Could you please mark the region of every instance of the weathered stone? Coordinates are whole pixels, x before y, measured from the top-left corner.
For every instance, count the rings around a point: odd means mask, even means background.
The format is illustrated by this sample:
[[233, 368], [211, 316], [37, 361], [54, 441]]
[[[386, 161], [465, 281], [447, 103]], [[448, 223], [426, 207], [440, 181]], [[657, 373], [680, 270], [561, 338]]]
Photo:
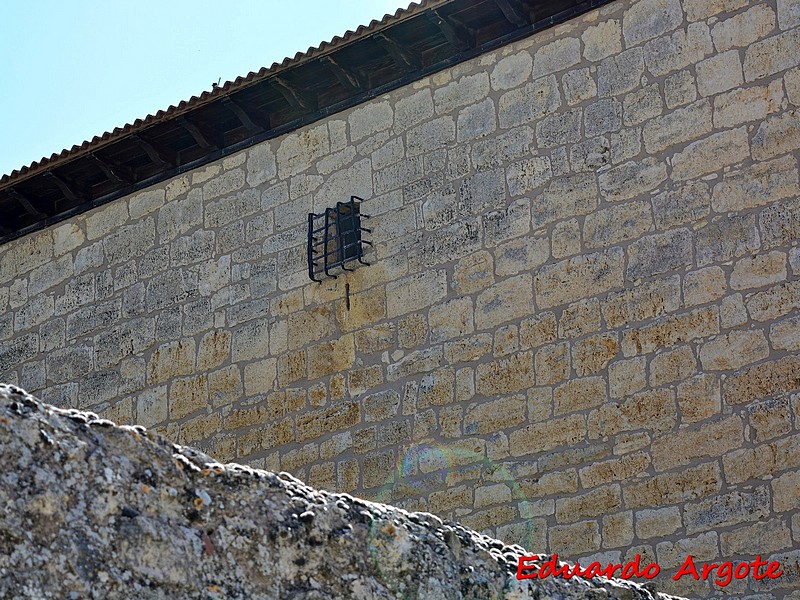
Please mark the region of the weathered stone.
[[796, 28], [752, 44], [746, 49], [744, 64], [744, 77], [748, 83], [774, 74], [800, 64], [800, 31]]
[[573, 301], [586, 296], [600, 294], [616, 287], [621, 287], [623, 279], [623, 251], [619, 248], [612, 248], [605, 251], [580, 256], [543, 267], [534, 279], [534, 285], [537, 303], [542, 308], [548, 308]]
[[668, 315], [655, 320], [651, 323], [636, 330], [624, 330], [622, 340], [622, 347], [623, 353], [626, 357], [652, 352], [661, 347], [671, 347], [679, 343], [714, 335], [719, 333], [719, 315], [717, 306], [711, 306], [697, 309], [677, 315]]
[[684, 518], [687, 533], [692, 533], [749, 521], [755, 521], [767, 516], [770, 509], [770, 496], [767, 486], [757, 487], [751, 492], [734, 492], [707, 499], [691, 504], [687, 504], [684, 510]]
[[712, 205], [717, 212], [726, 212], [739, 211], [771, 203], [784, 198], [796, 195], [800, 192], [798, 185], [798, 174], [796, 161], [788, 157], [756, 164], [737, 171], [726, 173], [722, 182], [714, 186]]
[[580, 42], [577, 38], [563, 37], [537, 49], [534, 56], [533, 69], [533, 78], [564, 70], [576, 64], [580, 61]]
[[432, 307], [429, 312], [428, 320], [430, 328], [431, 342], [436, 343], [456, 338], [460, 338], [474, 331], [473, 318], [473, 306], [471, 297], [454, 299]]
[[451, 286], [458, 294], [468, 294], [485, 289], [491, 285], [494, 281], [494, 272], [492, 255], [485, 251], [478, 251], [461, 259], [455, 266], [451, 282]]
[[622, 125], [622, 106], [616, 99], [601, 99], [587, 106], [584, 111], [584, 134], [588, 137], [594, 137], [606, 133], [619, 130]]
[[642, 481], [623, 486], [623, 498], [626, 505], [631, 509], [668, 505], [704, 497], [720, 490], [722, 477], [719, 465], [716, 461], [702, 464], [675, 471], [660, 474]]
[[493, 328], [502, 323], [530, 315], [534, 312], [533, 305], [531, 276], [526, 274], [507, 279], [497, 283], [480, 294], [476, 300], [475, 313], [475, 325], [478, 330]]
[[746, 257], [736, 262], [730, 277], [730, 287], [734, 289], [747, 289], [765, 286], [785, 281], [787, 276], [786, 263], [786, 253], [775, 251], [752, 258]]
[[800, 113], [796, 111], [789, 111], [782, 114], [766, 119], [759, 127], [753, 138], [752, 156], [757, 160], [764, 160], [800, 148]]
[[655, 153], [674, 145], [683, 144], [688, 141], [694, 140], [711, 131], [712, 127], [712, 108], [708, 100], [700, 100], [682, 109], [677, 109], [660, 117], [655, 118], [647, 122], [643, 130], [645, 148], [650, 153]]
[[497, 90], [504, 90], [516, 87], [527, 81], [532, 72], [533, 60], [530, 53], [527, 50], [502, 58], [493, 69], [490, 76], [490, 81], [492, 89]]
[[687, 273], [684, 278], [684, 301], [686, 306], [693, 306], [710, 302], [719, 299], [724, 296], [728, 289], [725, 274], [720, 267], [713, 266]]
[[596, 208], [597, 204], [598, 187], [596, 175], [592, 173], [582, 173], [560, 177], [554, 181], [532, 200], [532, 221], [535, 229], [554, 221], [579, 215], [587, 214]]
[[800, 317], [792, 317], [777, 322], [771, 325], [769, 335], [773, 348], [780, 350], [795, 351], [800, 350]]
[[576, 108], [568, 111], [546, 116], [537, 122], [536, 127], [536, 137], [538, 146], [548, 148], [560, 146], [566, 143], [574, 143], [580, 141], [581, 133], [582, 109]]
[[549, 541], [549, 546], [553, 552], [558, 553], [564, 556], [584, 554], [588, 552], [599, 550], [601, 543], [598, 523], [594, 521], [584, 521], [570, 525], [561, 525], [552, 527], [548, 529]]
[[695, 67], [697, 74], [697, 80], [698, 90], [701, 96], [709, 96], [730, 90], [742, 84], [743, 80], [742, 68], [738, 51], [730, 50], [711, 57], [698, 63]]
[[555, 76], [551, 75], [546, 77], [541, 77], [520, 88], [508, 91], [499, 98], [498, 109], [499, 124], [502, 129], [506, 129], [522, 125], [530, 121], [539, 119], [556, 111], [561, 105], [561, 97]]
[[715, 134], [691, 144], [673, 157], [673, 167], [672, 178], [679, 180], [691, 179], [718, 170], [722, 167], [730, 165], [746, 160], [749, 156], [749, 140], [745, 127]]
[[661, 76], [697, 63], [713, 51], [712, 39], [708, 27], [705, 23], [692, 23], [685, 29], [679, 29], [673, 33], [648, 42], [644, 47], [644, 59], [649, 71], [656, 76]]
[[667, 107], [671, 109], [693, 103], [697, 98], [697, 91], [694, 77], [691, 72], [687, 70], [683, 70], [666, 78], [664, 82], [664, 96]]
[[654, 227], [649, 203], [645, 201], [639, 201], [622, 204], [593, 212], [586, 217], [584, 223], [584, 237], [587, 247], [594, 249], [614, 245], [624, 241], [637, 238]]
[[328, 375], [346, 370], [352, 366], [355, 359], [354, 339], [352, 334], [348, 334], [330, 342], [325, 342], [309, 347], [307, 352], [308, 378], [312, 380]]
[[431, 349], [415, 351], [410, 353], [394, 363], [387, 366], [387, 381], [394, 381], [408, 376], [431, 371], [440, 366], [443, 357], [442, 348], [438, 346]]
[[769, 6], [761, 4], [754, 6], [746, 11], [719, 22], [712, 27], [711, 34], [717, 51], [724, 52], [731, 48], [745, 48], [767, 35], [775, 28], [776, 18], [774, 10]]
[[605, 404], [590, 413], [588, 424], [588, 435], [590, 439], [594, 439], [624, 432], [645, 429], [658, 433], [665, 433], [672, 430], [676, 421], [674, 393], [669, 388], [642, 392], [631, 397], [621, 404]]
[[536, 157], [511, 164], [507, 169], [507, 178], [509, 191], [512, 196], [516, 196], [525, 194], [547, 183], [553, 176], [550, 159], [546, 157]]
[[763, 362], [757, 365], [745, 369], [727, 378], [723, 383], [723, 397], [725, 402], [733, 404], [743, 404], [751, 401], [800, 389], [800, 357], [790, 355], [781, 359]]
[[661, 35], [681, 25], [683, 14], [679, 0], [643, 0], [633, 5], [625, 14], [623, 20], [623, 33], [627, 47], [638, 45], [643, 42]]
[[724, 262], [747, 254], [756, 251], [761, 245], [754, 215], [734, 215], [719, 217], [705, 227], [696, 232], [695, 239], [698, 266], [703, 266], [716, 262]]
[[603, 60], [598, 67], [597, 78], [597, 88], [599, 97], [603, 98], [619, 95], [632, 90], [639, 85], [641, 77], [644, 71], [644, 56], [641, 48], [632, 48], [621, 53], [613, 55]]
[[677, 398], [683, 423], [697, 423], [718, 414], [721, 408], [719, 380], [715, 376], [708, 374], [699, 374], [678, 384], [677, 391]]
[[649, 277], [678, 269], [687, 265], [691, 265], [693, 260], [692, 235], [688, 229], [676, 229], [665, 233], [646, 236], [637, 240], [631, 244], [628, 251], [629, 257], [627, 272], [627, 277], [631, 279], [637, 279]]
[[581, 36], [584, 46], [584, 50], [583, 55], [586, 60], [593, 61], [598, 61], [614, 54], [620, 53], [622, 49], [621, 36], [622, 31], [620, 21], [616, 19], [610, 19], [586, 28]]
[[445, 297], [447, 288], [447, 276], [445, 270], [434, 270], [420, 273], [388, 284], [386, 288], [387, 314], [390, 318], [420, 309], [440, 301]]
[[646, 384], [646, 359], [642, 357], [614, 362], [608, 366], [609, 390], [609, 395], [613, 398], [623, 398], [631, 395], [643, 389]]
[[620, 201], [638, 196], [659, 186], [667, 177], [666, 167], [663, 163], [652, 158], [646, 158], [641, 161], [631, 161], [601, 173], [599, 179], [601, 193], [608, 201]]
[[559, 415], [594, 408], [606, 401], [605, 380], [600, 377], [586, 377], [584, 378], [574, 379], [555, 388], [553, 396], [554, 404], [554, 414]]
[[533, 132], [530, 127], [520, 126], [487, 140], [477, 142], [473, 145], [472, 156], [472, 161], [477, 170], [493, 169], [522, 157], [528, 155], [530, 146], [533, 142]]
[[[534, 238], [527, 235], [522, 238], [499, 245], [496, 249], [495, 271], [498, 276], [516, 275], [521, 272], [531, 271], [546, 262], [549, 256], [549, 247], [547, 238]], [[484, 287], [488, 287], [491, 281], [487, 281]]]
[[619, 347], [616, 335], [607, 333], [594, 335], [575, 343], [572, 350], [572, 363], [577, 375], [580, 376], [596, 373], [604, 369], [619, 351]]
[[597, 87], [593, 76], [588, 68], [571, 70], [562, 76], [562, 81], [566, 102], [571, 106], [595, 97], [597, 94]]
[[563, 381], [568, 378], [570, 370], [569, 347], [568, 343], [557, 343], [542, 348], [537, 351], [535, 357], [535, 364], [536, 382], [539, 386], [556, 384]]
[[474, 103], [484, 99], [489, 94], [490, 82], [487, 72], [463, 77], [457, 81], [452, 82], [434, 91], [434, 103], [437, 114], [446, 114], [452, 112], [456, 108]]

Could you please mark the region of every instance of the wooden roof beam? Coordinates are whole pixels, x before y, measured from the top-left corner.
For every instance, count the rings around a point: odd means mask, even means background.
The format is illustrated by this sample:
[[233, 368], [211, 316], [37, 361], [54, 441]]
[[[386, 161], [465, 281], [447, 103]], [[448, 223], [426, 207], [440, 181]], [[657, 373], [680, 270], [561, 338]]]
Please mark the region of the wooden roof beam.
[[81, 203], [84, 201], [73, 188], [74, 184], [68, 183], [65, 179], [58, 175], [53, 170], [46, 173], [50, 179], [54, 182], [68, 201], [74, 203]]
[[494, 0], [506, 19], [513, 25], [519, 28], [530, 25], [533, 21], [532, 9], [525, 5], [519, 0]]
[[332, 56], [328, 55], [321, 59], [327, 64], [327, 68], [331, 71], [338, 81], [349, 91], [360, 92], [365, 90], [367, 86], [362, 76], [353, 69], [346, 68], [339, 64]]
[[273, 86], [284, 98], [291, 107], [297, 112], [316, 111], [318, 107], [318, 103], [316, 99], [307, 94], [303, 93], [284, 79], [276, 76], [269, 80]]
[[112, 164], [105, 160], [98, 157], [94, 152], [88, 155], [94, 162], [97, 167], [101, 170], [108, 180], [118, 184], [127, 185], [131, 184], [135, 182], [135, 178], [131, 172], [121, 165], [116, 164]]
[[18, 191], [12, 187], [4, 189], [4, 191], [18, 202], [25, 210], [31, 216], [39, 220], [45, 219], [47, 215], [35, 208], [32, 202], [34, 199]]
[[221, 103], [226, 109], [233, 113], [244, 127], [252, 134], [260, 133], [269, 129], [269, 120], [267, 116], [256, 115], [252, 110], [228, 96], [221, 99]]
[[475, 36], [474, 32], [451, 17], [445, 17], [437, 10], [434, 9], [427, 13], [429, 19], [437, 26], [448, 41], [455, 49], [461, 52], [472, 48], [475, 44]]
[[200, 147], [207, 150], [212, 150], [219, 149], [217, 145], [208, 139], [207, 134], [204, 134], [195, 124], [188, 120], [184, 115], [176, 119], [176, 122], [185, 130], [190, 134], [197, 144]]
[[399, 67], [409, 70], [419, 70], [422, 66], [422, 58], [420, 53], [411, 51], [408, 47], [402, 46], [391, 38], [384, 32], [376, 36], [376, 40], [381, 41], [384, 48]]
[[165, 148], [161, 145], [156, 144], [150, 140], [145, 138], [141, 134], [134, 134], [132, 138], [146, 153], [154, 165], [173, 167], [179, 164], [176, 153]]

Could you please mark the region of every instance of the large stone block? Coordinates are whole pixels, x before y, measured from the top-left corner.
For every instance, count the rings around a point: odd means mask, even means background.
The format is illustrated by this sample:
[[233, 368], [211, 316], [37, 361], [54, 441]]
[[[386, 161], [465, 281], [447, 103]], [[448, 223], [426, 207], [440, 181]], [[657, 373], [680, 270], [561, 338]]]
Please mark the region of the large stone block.
[[490, 398], [500, 395], [512, 393], [534, 386], [533, 355], [529, 352], [522, 352], [508, 358], [489, 363], [479, 364], [476, 370], [476, 389], [477, 393]]
[[680, 343], [719, 334], [719, 312], [717, 306], [709, 306], [676, 315], [670, 315], [664, 316], [636, 330], [624, 330], [622, 338], [622, 347], [623, 353], [626, 357], [653, 352], [661, 347], [668, 348]]
[[569, 37], [562, 37], [537, 49], [534, 55], [533, 70], [533, 77], [535, 78], [564, 70], [580, 62], [580, 42], [578, 39]]
[[767, 517], [770, 511], [770, 494], [766, 485], [755, 488], [752, 492], [736, 491], [696, 502], [687, 504], [684, 508], [684, 519], [686, 530], [688, 534], [750, 521], [755, 521]]
[[344, 371], [352, 366], [355, 360], [354, 338], [352, 334], [347, 334], [333, 341], [325, 342], [309, 347], [307, 351], [307, 359], [308, 379], [312, 380], [336, 373]]
[[749, 82], [764, 78], [800, 64], [800, 29], [796, 28], [751, 44], [745, 51], [744, 70], [745, 81]]
[[623, 486], [623, 496], [626, 506], [633, 509], [667, 505], [680, 503], [704, 497], [717, 492], [721, 489], [722, 476], [718, 461], [713, 461], [671, 472], [657, 474], [639, 482], [632, 482]]
[[768, 397], [795, 391], [800, 389], [800, 357], [791, 355], [780, 359], [763, 362], [754, 366], [746, 368], [728, 377], [723, 383], [723, 399], [730, 404], [742, 404]]
[[786, 280], [787, 275], [786, 260], [786, 253], [774, 251], [769, 253], [756, 256], [751, 258], [745, 257], [736, 262], [730, 277], [730, 287], [734, 289], [748, 289], [770, 285]]
[[776, 18], [775, 11], [769, 6], [765, 4], [758, 4], [747, 10], [717, 23], [712, 27], [711, 34], [717, 51], [724, 52], [732, 48], [745, 48], [772, 32], [776, 24]]
[[645, 124], [643, 131], [644, 142], [646, 150], [650, 153], [656, 153], [669, 147], [694, 140], [711, 131], [712, 127], [712, 109], [709, 100], [700, 100], [682, 109], [676, 109], [660, 117], [656, 117]]
[[679, 26], [683, 20], [683, 12], [679, 0], [641, 0], [629, 8], [625, 13], [623, 19], [623, 34], [627, 47], [634, 46], [659, 36]]
[[627, 278], [635, 280], [647, 278], [691, 265], [693, 260], [692, 232], [687, 229], [683, 228], [662, 233], [643, 237], [633, 242], [628, 249], [629, 258], [627, 272]]
[[691, 144], [673, 156], [673, 165], [672, 178], [676, 180], [684, 180], [696, 178], [711, 172], [717, 171], [724, 167], [744, 161], [749, 158], [749, 140], [746, 128], [741, 128], [714, 134]]
[[387, 317], [391, 318], [424, 308], [441, 300], [447, 295], [447, 275], [445, 270], [432, 270], [423, 272], [386, 284]]
[[533, 60], [530, 53], [526, 51], [522, 51], [502, 58], [492, 70], [490, 77], [490, 81], [492, 89], [497, 90], [504, 90], [514, 88], [528, 80], [532, 72]]
[[637, 201], [614, 206], [591, 213], [584, 219], [584, 239], [587, 247], [594, 249], [611, 246], [627, 240], [635, 239], [653, 228], [650, 204], [645, 201]]
[[706, 226], [695, 233], [695, 240], [697, 255], [697, 266], [703, 266], [712, 263], [722, 263], [754, 252], [762, 245], [755, 221], [755, 215], [744, 214], [719, 217]]
[[578, 173], [557, 178], [532, 200], [532, 222], [534, 229], [544, 226], [554, 221], [586, 214], [592, 211], [597, 207], [598, 199], [598, 191], [597, 176], [593, 173]]
[[650, 41], [644, 47], [644, 59], [648, 69], [654, 76], [663, 76], [697, 63], [713, 51], [712, 40], [707, 23], [692, 23], [685, 29], [679, 29], [673, 33]]
[[147, 376], [148, 385], [157, 385], [178, 376], [189, 375], [194, 372], [196, 352], [196, 346], [193, 338], [187, 338], [183, 340], [159, 345], [149, 358]]
[[600, 191], [608, 201], [620, 201], [636, 197], [658, 187], [667, 177], [666, 167], [663, 163], [653, 158], [646, 158], [641, 161], [630, 161], [616, 167], [601, 172], [599, 177]]
[[497, 283], [480, 294], [476, 300], [475, 313], [475, 325], [478, 330], [491, 329], [502, 323], [531, 315], [534, 311], [532, 283], [530, 274], [523, 274]]
[[498, 104], [499, 125], [503, 129], [512, 128], [543, 117], [556, 111], [561, 105], [562, 100], [555, 76], [550, 75], [538, 79], [520, 88], [508, 91], [500, 97]]
[[598, 61], [614, 54], [620, 53], [622, 49], [621, 35], [622, 31], [619, 19], [610, 19], [588, 27], [586, 29], [581, 36], [584, 46], [584, 50], [583, 55], [586, 60], [593, 61]]
[[607, 399], [605, 379], [601, 377], [583, 377], [574, 379], [555, 388], [553, 393], [554, 407], [554, 414], [558, 416], [567, 413], [581, 411], [600, 406]]
[[588, 296], [597, 295], [622, 286], [624, 257], [622, 248], [612, 248], [604, 251], [580, 256], [542, 267], [534, 280], [536, 300], [540, 308], [548, 308], [568, 303]]
[[681, 306], [680, 291], [680, 278], [677, 274], [667, 278], [644, 282], [640, 285], [630, 289], [609, 294], [606, 300], [602, 301], [602, 312], [609, 326], [616, 328], [626, 324], [642, 321], [678, 310]]
[[641, 47], [636, 47], [608, 57], [599, 64], [597, 74], [597, 87], [598, 95], [602, 98], [616, 96], [630, 91], [639, 86], [641, 78], [644, 72], [644, 55]]

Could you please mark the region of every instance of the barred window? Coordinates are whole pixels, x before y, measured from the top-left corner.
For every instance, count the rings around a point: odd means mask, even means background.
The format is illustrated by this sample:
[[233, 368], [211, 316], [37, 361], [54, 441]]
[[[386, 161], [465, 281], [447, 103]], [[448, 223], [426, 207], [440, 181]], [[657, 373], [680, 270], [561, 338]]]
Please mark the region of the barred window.
[[348, 202], [337, 202], [335, 207], [326, 209], [322, 214], [308, 213], [308, 273], [311, 280], [319, 282], [321, 275], [336, 277], [336, 270], [350, 271], [348, 264], [356, 261], [362, 264], [369, 265], [364, 260], [364, 244], [371, 245], [369, 241], [363, 239], [362, 232], [371, 233], [370, 229], [362, 227], [361, 220], [369, 217], [360, 213], [360, 203], [364, 200], [352, 195]]

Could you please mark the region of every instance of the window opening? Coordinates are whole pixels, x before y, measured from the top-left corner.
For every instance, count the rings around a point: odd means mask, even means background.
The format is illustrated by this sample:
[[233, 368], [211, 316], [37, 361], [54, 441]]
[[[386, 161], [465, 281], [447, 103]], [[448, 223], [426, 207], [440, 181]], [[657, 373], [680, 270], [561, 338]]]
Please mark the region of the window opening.
[[321, 282], [320, 276], [337, 277], [331, 271], [337, 268], [347, 271], [354, 270], [345, 265], [356, 261], [365, 265], [369, 265], [364, 259], [364, 244], [373, 245], [370, 241], [363, 239], [362, 232], [371, 233], [370, 229], [361, 226], [361, 220], [370, 217], [360, 213], [360, 203], [364, 200], [352, 195], [348, 202], [337, 202], [336, 206], [319, 214], [309, 213], [308, 218], [308, 274], [312, 281]]

